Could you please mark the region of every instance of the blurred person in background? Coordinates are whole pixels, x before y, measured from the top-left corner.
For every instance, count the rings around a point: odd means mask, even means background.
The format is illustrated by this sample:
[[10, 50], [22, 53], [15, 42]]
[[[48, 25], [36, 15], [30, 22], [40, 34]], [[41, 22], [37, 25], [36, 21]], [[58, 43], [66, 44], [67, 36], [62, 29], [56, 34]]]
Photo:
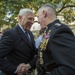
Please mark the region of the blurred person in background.
[[39, 31], [39, 35], [35, 40], [35, 45], [38, 50], [39, 47], [41, 42], [43, 37], [44, 37], [44, 29], [40, 29]]

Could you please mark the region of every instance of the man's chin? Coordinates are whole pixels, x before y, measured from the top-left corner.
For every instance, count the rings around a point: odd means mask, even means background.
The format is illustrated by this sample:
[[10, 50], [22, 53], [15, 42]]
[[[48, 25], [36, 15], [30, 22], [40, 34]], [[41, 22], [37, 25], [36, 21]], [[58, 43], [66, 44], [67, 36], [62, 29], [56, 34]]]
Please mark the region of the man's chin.
[[40, 27], [43, 29], [46, 27], [42, 26]]
[[27, 30], [30, 30], [31, 27], [27, 27]]

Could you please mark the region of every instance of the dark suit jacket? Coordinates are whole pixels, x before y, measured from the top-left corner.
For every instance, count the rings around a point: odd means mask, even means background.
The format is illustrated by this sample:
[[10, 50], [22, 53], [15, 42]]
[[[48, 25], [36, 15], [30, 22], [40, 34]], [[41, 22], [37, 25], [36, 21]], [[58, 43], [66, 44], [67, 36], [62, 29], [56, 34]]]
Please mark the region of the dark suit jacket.
[[35, 66], [35, 61], [36, 63], [35, 59], [36, 61], [35, 56], [36, 52], [35, 48], [34, 39], [32, 34], [29, 30], [28, 32], [30, 36], [32, 43], [33, 44], [30, 44], [26, 37], [24, 33], [19, 26], [18, 26], [14, 27], [14, 28], [9, 30], [4, 33], [0, 41], [0, 69], [8, 75], [13, 75], [17, 67], [20, 63], [25, 63], [25, 64], [29, 63], [33, 69]]
[[44, 65], [42, 66], [46, 66], [46, 70], [50, 72], [51, 73], [47, 75], [75, 75], [75, 38], [70, 28], [67, 26], [63, 24], [58, 20], [55, 20], [54, 22], [48, 25], [48, 30], [47, 31], [51, 30], [49, 41], [47, 47], [45, 51], [43, 51], [43, 52]]

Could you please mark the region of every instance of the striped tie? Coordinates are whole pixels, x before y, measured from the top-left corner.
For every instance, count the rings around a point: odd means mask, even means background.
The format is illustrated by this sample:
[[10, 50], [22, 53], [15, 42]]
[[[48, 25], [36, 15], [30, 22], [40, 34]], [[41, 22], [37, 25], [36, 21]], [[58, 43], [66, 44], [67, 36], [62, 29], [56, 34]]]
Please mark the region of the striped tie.
[[30, 43], [31, 43], [31, 39], [27, 31], [25, 31], [25, 34]]

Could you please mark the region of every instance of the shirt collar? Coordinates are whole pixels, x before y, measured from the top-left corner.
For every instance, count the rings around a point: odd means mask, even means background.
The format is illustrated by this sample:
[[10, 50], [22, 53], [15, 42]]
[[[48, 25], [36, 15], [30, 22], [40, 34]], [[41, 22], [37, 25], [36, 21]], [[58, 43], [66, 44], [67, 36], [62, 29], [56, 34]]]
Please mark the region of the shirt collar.
[[18, 24], [22, 31], [25, 33], [25, 31], [23, 27], [19, 24]]

